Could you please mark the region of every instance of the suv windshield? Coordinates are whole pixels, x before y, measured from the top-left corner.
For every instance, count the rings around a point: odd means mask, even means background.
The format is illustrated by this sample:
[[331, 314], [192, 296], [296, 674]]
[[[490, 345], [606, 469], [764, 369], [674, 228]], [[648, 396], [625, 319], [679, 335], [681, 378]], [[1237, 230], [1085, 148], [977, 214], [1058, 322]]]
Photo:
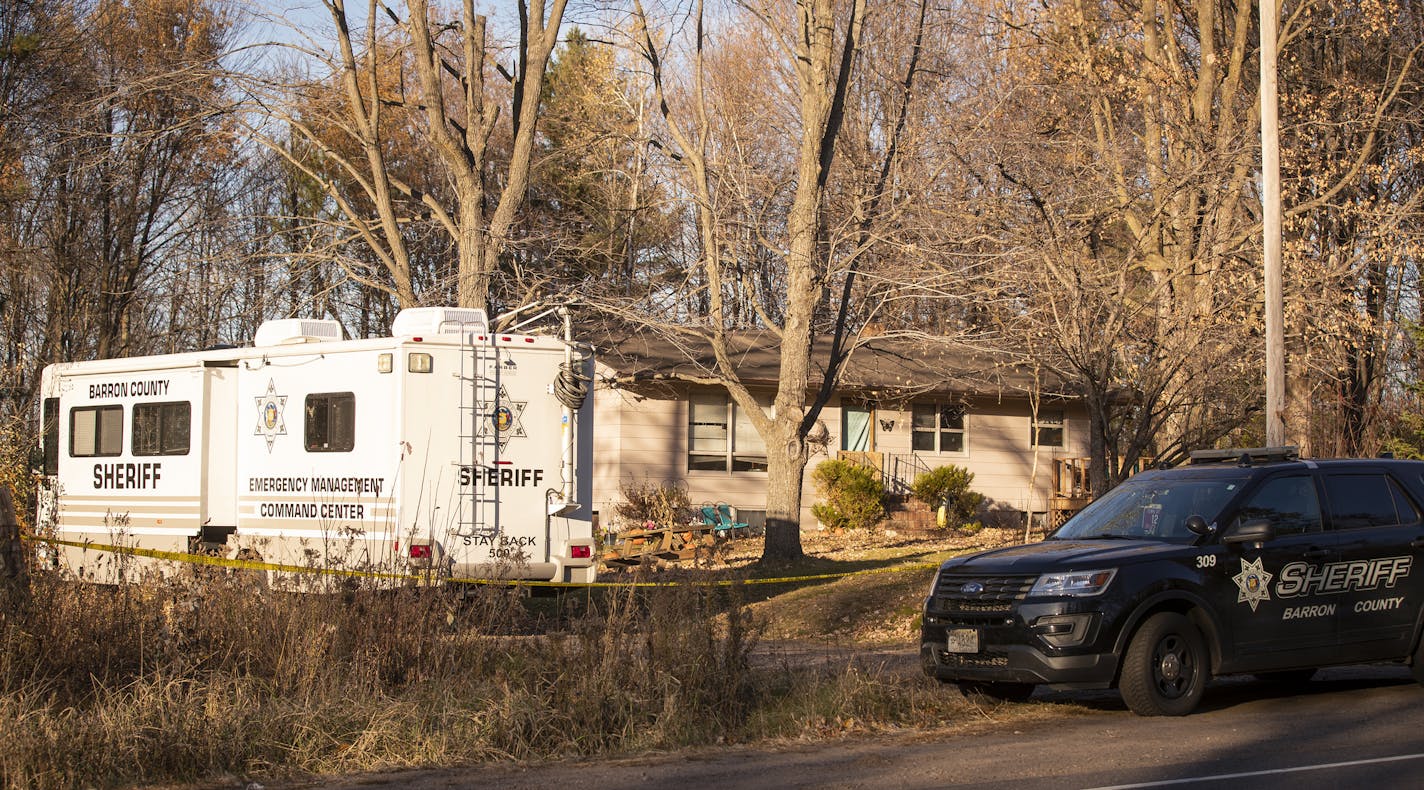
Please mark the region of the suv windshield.
[[1069, 519], [1050, 539], [1123, 538], [1191, 542], [1197, 537], [1186, 528], [1186, 518], [1198, 514], [1209, 524], [1214, 522], [1222, 509], [1241, 489], [1246, 479], [1215, 476], [1211, 478], [1193, 477], [1158, 477], [1154, 479], [1135, 478], [1125, 481]]

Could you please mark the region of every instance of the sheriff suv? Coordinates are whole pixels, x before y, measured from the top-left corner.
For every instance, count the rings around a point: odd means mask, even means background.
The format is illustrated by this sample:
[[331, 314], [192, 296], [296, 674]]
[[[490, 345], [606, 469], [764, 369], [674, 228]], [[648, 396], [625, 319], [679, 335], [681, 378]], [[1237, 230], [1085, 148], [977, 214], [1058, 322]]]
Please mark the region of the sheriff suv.
[[1414, 567], [1424, 546], [1424, 462], [1395, 460], [1298, 460], [1292, 448], [1194, 452], [1190, 466], [1139, 473], [1090, 504], [1042, 542], [987, 551], [943, 562], [925, 603], [921, 641], [922, 666], [929, 676], [1001, 699], [1026, 699], [1038, 683], [1063, 688], [1118, 688], [1129, 708], [1139, 715], [1184, 715], [1195, 709], [1211, 676], [1243, 673], [1282, 683], [1304, 683], [1322, 666], [1384, 661], [1406, 662], [1424, 683], [1424, 651], [1420, 645], [1424, 571]]

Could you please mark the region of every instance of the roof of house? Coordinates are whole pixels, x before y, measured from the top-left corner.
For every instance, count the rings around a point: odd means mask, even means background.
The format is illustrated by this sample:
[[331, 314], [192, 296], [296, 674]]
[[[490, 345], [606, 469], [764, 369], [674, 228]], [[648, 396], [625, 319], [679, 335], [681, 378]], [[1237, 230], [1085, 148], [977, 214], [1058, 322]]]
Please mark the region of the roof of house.
[[[838, 389], [878, 398], [903, 397], [924, 394], [1023, 396], [1036, 389], [1033, 369], [1010, 361], [1006, 355], [974, 350], [963, 345], [932, 338], [879, 336], [864, 339], [852, 352], [843, 371]], [[657, 332], [631, 330], [616, 339], [605, 337], [593, 342], [598, 362], [611, 371], [613, 380], [624, 387], [713, 378], [714, 358], [710, 343], [700, 338], [670, 337]], [[734, 366], [743, 383], [752, 386], [776, 386], [781, 358], [779, 338], [771, 332], [738, 332], [728, 339]], [[819, 338], [813, 347], [811, 385], [818, 386], [824, 376], [830, 355], [830, 338]], [[1044, 395], [1067, 395], [1061, 381], [1045, 372], [1039, 376], [1037, 390]]]

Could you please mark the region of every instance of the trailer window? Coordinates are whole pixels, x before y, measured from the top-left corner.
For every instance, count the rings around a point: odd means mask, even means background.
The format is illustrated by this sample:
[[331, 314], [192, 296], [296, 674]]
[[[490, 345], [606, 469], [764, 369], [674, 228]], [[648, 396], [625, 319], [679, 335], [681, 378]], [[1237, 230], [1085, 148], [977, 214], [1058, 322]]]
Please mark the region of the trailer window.
[[133, 406], [132, 425], [132, 454], [136, 456], [175, 455], [185, 455], [189, 453], [191, 432], [191, 406], [188, 401], [163, 403], [141, 403]]
[[47, 398], [43, 400], [42, 411], [43, 472], [47, 476], [53, 476], [58, 474], [59, 440], [58, 419], [59, 415], [59, 398]]
[[308, 395], [305, 400], [305, 427], [304, 432], [306, 449], [311, 452], [350, 452], [354, 447], [354, 394], [348, 393], [321, 393]]
[[76, 407], [70, 411], [70, 456], [75, 457], [119, 456], [122, 452], [123, 411], [121, 406]]

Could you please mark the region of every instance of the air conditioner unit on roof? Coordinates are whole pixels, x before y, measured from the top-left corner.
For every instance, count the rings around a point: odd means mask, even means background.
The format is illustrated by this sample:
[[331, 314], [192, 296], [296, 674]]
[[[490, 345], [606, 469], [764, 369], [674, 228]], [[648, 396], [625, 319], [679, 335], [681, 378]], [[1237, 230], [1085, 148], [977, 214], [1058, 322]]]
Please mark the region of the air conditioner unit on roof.
[[396, 337], [408, 337], [447, 334], [459, 334], [463, 332], [479, 332], [483, 333], [488, 331], [488, 319], [484, 310], [469, 308], [442, 307], [403, 308], [397, 315], [392, 324], [392, 335]]
[[289, 318], [264, 321], [257, 330], [253, 340], [253, 346], [271, 346], [315, 342], [338, 341], [344, 339], [340, 323], [334, 320], [320, 319]]

